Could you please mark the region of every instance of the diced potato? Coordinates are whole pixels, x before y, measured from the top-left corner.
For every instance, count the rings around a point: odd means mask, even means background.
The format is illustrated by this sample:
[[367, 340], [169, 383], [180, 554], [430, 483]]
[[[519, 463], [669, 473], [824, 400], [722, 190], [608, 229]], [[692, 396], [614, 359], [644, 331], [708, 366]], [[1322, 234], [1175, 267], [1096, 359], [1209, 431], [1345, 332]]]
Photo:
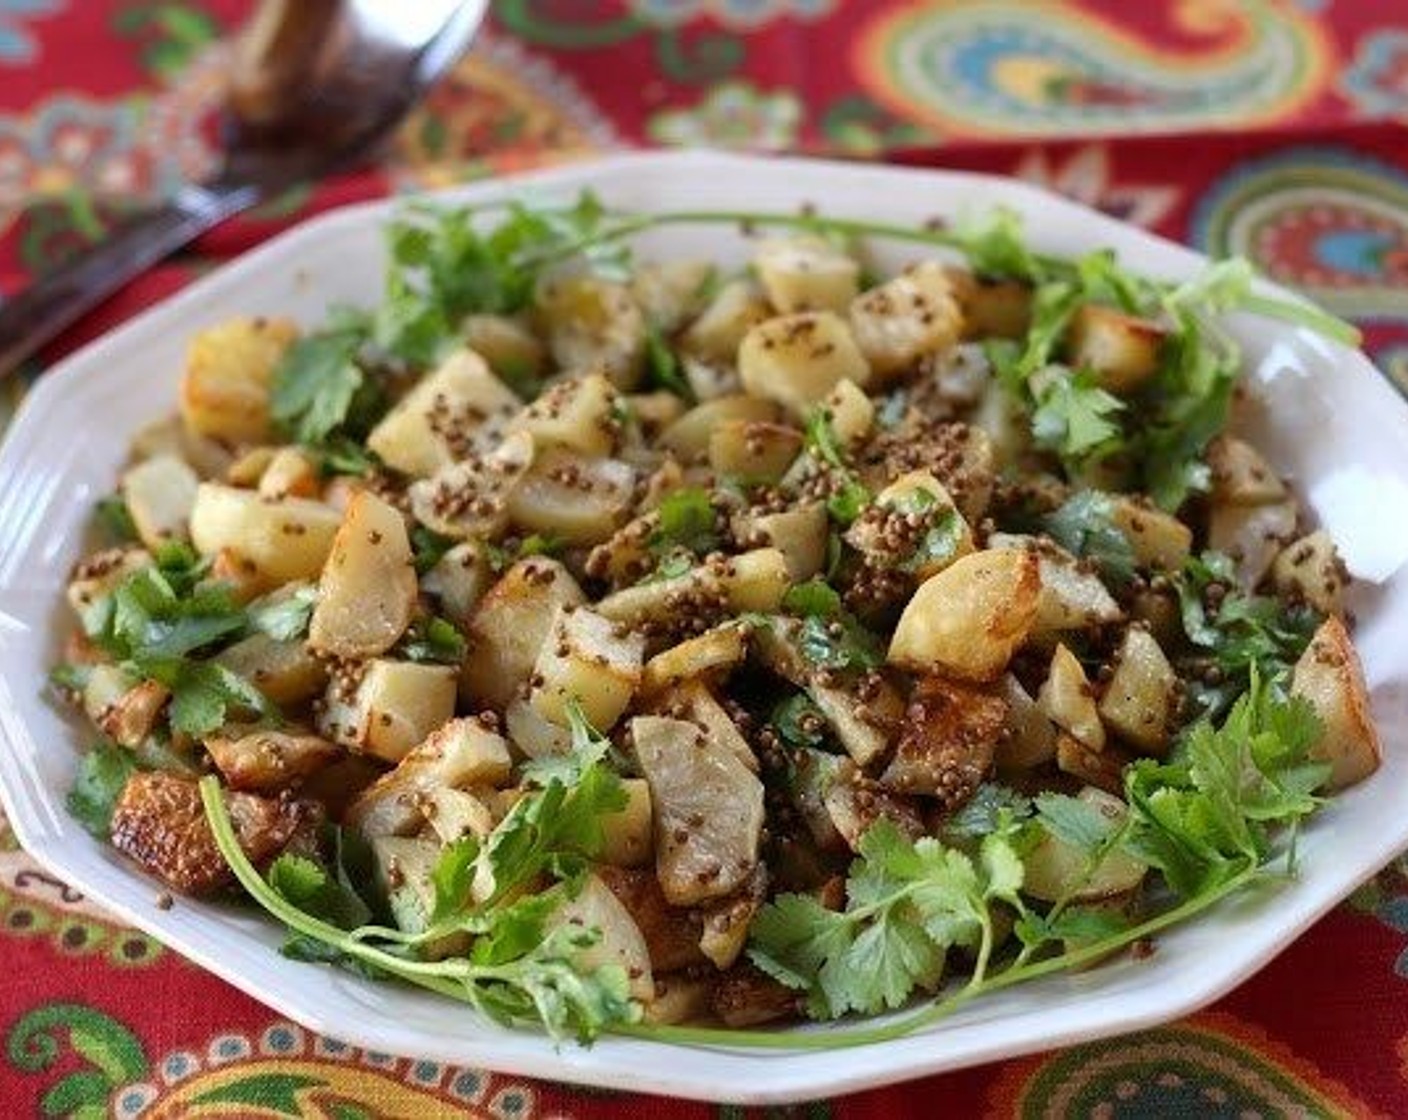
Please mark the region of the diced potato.
[[821, 571], [826, 562], [829, 520], [824, 503], [818, 501], [796, 505], [776, 513], [740, 512], [731, 519], [731, 532], [742, 548], [774, 548], [782, 553], [792, 583], [804, 582]]
[[704, 563], [679, 576], [630, 586], [607, 596], [595, 608], [608, 618], [634, 626], [646, 623], [668, 624], [677, 612], [680, 601], [722, 596], [721, 607], [733, 612], [750, 611], [768, 612], [776, 610], [790, 585], [786, 561], [779, 549], [765, 548], [745, 552], [719, 563]]
[[143, 548], [114, 548], [94, 554], [78, 565], [66, 590], [66, 598], [73, 611], [82, 619], [89, 610], [109, 595], [130, 575], [153, 564], [152, 556]]
[[743, 1029], [794, 1018], [803, 1013], [804, 996], [769, 976], [750, 963], [740, 962], [719, 977], [710, 991], [709, 1009], [711, 1016], [730, 1028]]
[[533, 385], [542, 375], [546, 357], [543, 345], [528, 327], [515, 318], [492, 314], [473, 314], [460, 322], [460, 333], [466, 346], [485, 360], [495, 375], [510, 386], [519, 389]]
[[629, 282], [630, 294], [643, 313], [648, 323], [664, 334], [673, 334], [698, 312], [715, 271], [714, 264], [704, 260], [677, 259], [657, 262], [644, 262], [637, 265]]
[[771, 305], [782, 314], [821, 310], [843, 313], [858, 292], [859, 264], [832, 242], [819, 236], [803, 235], [783, 238], [769, 238], [760, 243], [754, 255], [753, 266]]
[[261, 496], [271, 500], [281, 500], [288, 497], [318, 498], [321, 487], [317, 465], [304, 453], [295, 447], [284, 447], [274, 451], [259, 478], [257, 487]]
[[845, 319], [831, 311], [803, 312], [767, 320], [750, 330], [739, 347], [738, 366], [743, 385], [751, 395], [778, 402], [796, 416], [804, 416], [840, 382], [847, 379], [863, 387], [870, 379], [870, 369]]
[[624, 285], [587, 274], [552, 278], [539, 285], [536, 295], [536, 309], [546, 328], [551, 355], [559, 368], [570, 373], [599, 369], [619, 388], [629, 390], [637, 384], [643, 371], [646, 346], [646, 325], [643, 313]]
[[739, 478], [752, 483], [774, 483], [781, 479], [802, 449], [802, 433], [794, 427], [758, 421], [735, 420], [725, 422], [714, 429], [710, 436], [708, 453], [710, 466], [719, 475]]
[[615, 415], [620, 398], [612, 382], [601, 373], [589, 373], [556, 382], [522, 410], [511, 422], [509, 431], [526, 431], [531, 435], [537, 448], [561, 447], [588, 456], [609, 456], [616, 448], [620, 434], [620, 424]]
[[655, 979], [655, 996], [644, 1008], [643, 1023], [659, 1025], [671, 1025], [696, 1022], [708, 1018], [710, 1014], [711, 985], [707, 979], [686, 974], [676, 974], [663, 976], [656, 974]]
[[443, 845], [453, 843], [464, 837], [472, 837], [481, 841], [489, 836], [496, 824], [494, 814], [484, 801], [469, 792], [447, 786], [437, 786], [420, 792], [417, 807]]
[[887, 377], [913, 368], [922, 358], [945, 350], [957, 342], [963, 326], [962, 315], [947, 268], [935, 262], [922, 262], [859, 296], [850, 305], [849, 314], [856, 341], [875, 375]]
[[320, 578], [318, 599], [310, 620], [308, 644], [316, 651], [339, 658], [360, 659], [383, 653], [392, 647], [408, 627], [416, 604], [417, 581], [405, 522], [400, 512], [369, 490], [358, 492], [349, 504]]
[[461, 688], [466, 698], [480, 705], [502, 711], [530, 676], [559, 605], [580, 606], [587, 600], [576, 580], [559, 562], [546, 557], [530, 557], [513, 564], [481, 600], [469, 628], [470, 652], [462, 669]]
[[786, 558], [778, 548], [759, 548], [731, 557], [724, 566], [722, 585], [730, 609], [735, 612], [770, 612], [777, 609], [791, 584]]
[[1021, 408], [1001, 385], [994, 380], [986, 388], [976, 408], [969, 418], [969, 422], [988, 437], [996, 465], [1005, 468], [1013, 466], [1020, 461], [1030, 446], [1030, 424]]
[[1281, 501], [1253, 506], [1231, 505], [1213, 505], [1209, 516], [1208, 543], [1210, 548], [1224, 553], [1234, 560], [1239, 584], [1245, 590], [1251, 591], [1260, 583], [1287, 542], [1294, 537], [1297, 519], [1297, 508], [1294, 499], [1289, 497]]
[[422, 796], [439, 788], [467, 789], [471, 787], [501, 785], [509, 779], [512, 763], [506, 741], [473, 718], [460, 718], [449, 722], [404, 756], [397, 766], [368, 787], [347, 810], [346, 823], [362, 832], [368, 838], [387, 835], [410, 835], [425, 823]]
[[509, 498], [534, 464], [535, 450], [532, 437], [525, 431], [507, 437], [488, 453], [446, 466], [431, 477], [416, 481], [408, 490], [412, 510], [417, 520], [440, 534], [464, 540], [475, 540], [499, 535], [509, 522]]
[[194, 432], [187, 427], [178, 414], [148, 423], [133, 436], [130, 446], [131, 461], [137, 462], [163, 454], [174, 455], [189, 464], [203, 480], [221, 477], [231, 467], [233, 460], [231, 451], [220, 441]]
[[590, 545], [606, 539], [629, 517], [637, 481], [634, 469], [617, 459], [587, 458], [557, 447], [542, 452], [532, 468], [507, 496], [507, 512], [512, 523], [531, 532], [555, 536], [569, 544]]
[[299, 330], [290, 320], [236, 318], [198, 332], [189, 344], [179, 398], [182, 418], [190, 432], [235, 444], [259, 442], [269, 435], [269, 401], [271, 376]]
[[782, 419], [782, 410], [775, 402], [750, 395], [730, 395], [716, 398], [697, 405], [664, 429], [659, 438], [660, 445], [687, 462], [707, 455], [711, 434], [720, 425], [729, 421], [746, 421], [772, 423]]
[[1213, 439], [1207, 447], [1205, 458], [1212, 475], [1211, 498], [1215, 504], [1254, 505], [1279, 501], [1286, 496], [1286, 488], [1269, 464], [1253, 446], [1245, 441], [1224, 433]]
[[252, 562], [269, 588], [294, 580], [317, 578], [332, 548], [333, 541], [342, 520], [337, 511], [324, 504], [299, 498], [271, 502], [250, 491], [207, 482], [199, 485], [190, 521], [192, 543], [202, 555], [213, 556], [228, 548]]
[[757, 863], [764, 815], [762, 782], [727, 749], [712, 740], [691, 723], [654, 716], [636, 716], [631, 722], [631, 735], [638, 762], [649, 786], [654, 809], [657, 876], [667, 899], [675, 905], [691, 905], [730, 894], [747, 881]]
[[324, 690], [328, 677], [326, 666], [311, 654], [301, 640], [282, 641], [263, 633], [256, 633], [235, 643], [216, 655], [215, 662], [247, 679], [271, 700], [279, 705], [298, 705], [310, 699]]
[[1192, 546], [1192, 530], [1174, 516], [1156, 508], [1147, 502], [1127, 497], [1114, 496], [1111, 500], [1111, 521], [1128, 540], [1138, 565], [1170, 571], [1180, 570], [1187, 559]]
[[1036, 618], [1041, 583], [1036, 558], [1024, 550], [983, 550], [963, 557], [922, 584], [906, 606], [894, 632], [889, 652], [890, 662], [920, 672], [940, 672], [967, 680], [995, 680], [1003, 671], [1015, 650], [1026, 638]]
[[598, 938], [594, 943], [579, 949], [572, 955], [575, 968], [587, 973], [607, 965], [619, 965], [625, 972], [631, 998], [647, 1002], [654, 996], [655, 988], [649, 955], [644, 937], [629, 912], [597, 875], [588, 875], [579, 892], [556, 909], [545, 923], [545, 934], [564, 926], [585, 933], [590, 930], [597, 930]]
[[628, 778], [622, 780], [621, 785], [627, 797], [627, 804], [621, 809], [602, 817], [604, 845], [600, 855], [601, 861], [612, 866], [629, 868], [647, 866], [652, 862], [654, 852], [652, 803], [648, 784], [644, 779]]
[[1323, 614], [1340, 614], [1343, 609], [1343, 595], [1350, 578], [1329, 534], [1323, 530], [1317, 530], [1286, 546], [1277, 556], [1272, 566], [1271, 577], [1276, 590], [1289, 597], [1304, 602]]
[[1107, 745], [1104, 749], [1097, 750], [1061, 729], [1057, 734], [1056, 753], [1056, 765], [1058, 770], [1114, 795], [1119, 795], [1123, 788], [1123, 774], [1126, 758], [1122, 753]]
[[932, 795], [947, 810], [956, 809], [967, 801], [992, 768], [995, 747], [1008, 721], [1008, 705], [1000, 692], [930, 675], [919, 680], [906, 710], [895, 753], [879, 780], [882, 784], [901, 793]]
[[688, 406], [676, 393], [661, 389], [652, 392], [631, 394], [623, 398], [627, 413], [633, 418], [640, 433], [653, 441], [659, 433], [683, 416]]
[[1123, 612], [1096, 572], [1060, 547], [1038, 538], [999, 533], [989, 535], [988, 546], [995, 548], [1029, 548], [1037, 555], [1041, 587], [1037, 617], [1033, 627], [1033, 634], [1049, 634], [1072, 630], [1082, 630], [1119, 621]]
[[224, 482], [243, 488], [257, 488], [261, 479], [278, 453], [280, 449], [273, 446], [255, 446], [247, 449], [231, 462], [224, 473]]
[[641, 635], [628, 631], [620, 632], [619, 625], [585, 607], [560, 606], [534, 665], [532, 703], [544, 717], [567, 726], [569, 707], [575, 699], [589, 723], [602, 732], [612, 727], [628, 706], [640, 682], [645, 642]]
[[223, 549], [210, 560], [209, 579], [222, 583], [230, 597], [237, 603], [246, 604], [267, 591], [268, 581], [254, 562], [232, 549]]
[[1368, 693], [1360, 660], [1342, 619], [1331, 615], [1320, 626], [1294, 668], [1290, 693], [1308, 700], [1322, 724], [1322, 733], [1311, 749], [1311, 757], [1331, 764], [1331, 773], [1325, 785], [1328, 790], [1338, 790], [1363, 780], [1380, 767], [1381, 755], [1379, 737], [1370, 712]]
[[1090, 683], [1080, 662], [1064, 644], [1059, 644], [1054, 652], [1048, 677], [1039, 692], [1037, 702], [1044, 714], [1055, 724], [1092, 749], [1098, 751], [1104, 749], [1106, 737]]
[[729, 367], [735, 364], [741, 342], [750, 329], [770, 317], [771, 309], [757, 286], [745, 279], [724, 283], [704, 310], [685, 331], [681, 338], [681, 348], [688, 354]]
[[157, 681], [136, 679], [123, 670], [113, 665], [101, 664], [93, 667], [83, 692], [82, 701], [85, 713], [101, 732], [120, 746], [134, 748], [150, 734], [170, 695], [168, 689]]
[[654, 698], [649, 713], [686, 721], [695, 726], [715, 745], [729, 752], [749, 771], [757, 773], [758, 761], [752, 749], [728, 713], [717, 699], [707, 683], [695, 677]]
[[1114, 672], [1099, 703], [1099, 713], [1105, 724], [1119, 736], [1145, 753], [1162, 754], [1167, 747], [1176, 701], [1177, 676], [1157, 641], [1145, 628], [1131, 627], [1126, 633], [1119, 649]]
[[822, 402], [822, 406], [828, 416], [832, 432], [841, 447], [848, 450], [861, 444], [870, 434], [874, 426], [875, 405], [855, 381], [848, 378], [840, 381], [833, 387]]
[[927, 831], [916, 799], [889, 790], [872, 780], [851, 759], [842, 759], [823, 786], [820, 800], [836, 832], [852, 851], [858, 850], [862, 837], [881, 818], [888, 820], [902, 833], [912, 839], [916, 839]]
[[354, 693], [349, 698], [337, 678], [331, 682], [318, 728], [323, 734], [354, 750], [371, 754], [390, 762], [399, 762], [408, 752], [454, 715], [456, 670], [449, 666], [382, 659], [369, 661]]
[[854, 686], [825, 685], [814, 675], [805, 688], [808, 695], [831, 727], [841, 744], [858, 765], [868, 766], [887, 752], [904, 714], [904, 705], [898, 693], [887, 682], [881, 681], [875, 688], [874, 694], [864, 701], [860, 699]]
[[161, 455], [149, 459], [127, 470], [121, 479], [121, 493], [143, 544], [153, 550], [168, 541], [188, 538], [191, 513], [195, 503], [199, 482], [197, 475], [183, 460], [170, 455]]
[[653, 868], [641, 870], [605, 865], [597, 868], [597, 874], [632, 916], [645, 939], [653, 969], [658, 973], [691, 968], [706, 961], [699, 947], [702, 930], [701, 911], [671, 905], [665, 897]]
[[749, 644], [747, 630], [739, 624], [731, 622], [716, 627], [662, 651], [646, 662], [641, 679], [641, 690], [646, 693], [656, 692], [698, 677], [708, 677], [726, 673], [744, 661]]
[[[1040, 842], [1025, 856], [1023, 890], [1034, 898], [1052, 902], [1068, 897], [1073, 901], [1082, 902], [1103, 899], [1122, 894], [1139, 886], [1148, 870], [1147, 865], [1118, 849], [1108, 853], [1092, 871], [1087, 869], [1088, 859], [1083, 851], [1047, 831]], [[1092, 787], [1086, 787], [1078, 794], [1079, 798], [1106, 819], [1113, 830], [1119, 826], [1127, 812], [1127, 807], [1119, 798]]]
[[1002, 280], [976, 276], [963, 269], [949, 268], [948, 273], [954, 295], [959, 305], [963, 322], [963, 337], [967, 339], [985, 339], [993, 337], [1015, 339], [1024, 338], [1030, 328], [1034, 292], [1030, 285], [1016, 280]]
[[703, 402], [740, 393], [741, 382], [734, 366], [707, 361], [687, 353], [679, 354], [680, 369], [690, 392], [696, 400]]
[[703, 930], [700, 939], [701, 951], [717, 969], [724, 970], [732, 966], [740, 957], [746, 945], [752, 920], [765, 899], [767, 886], [767, 874], [760, 864], [746, 885], [736, 894], [713, 902], [704, 908]]
[[512, 700], [505, 709], [505, 727], [510, 743], [528, 758], [540, 758], [568, 754], [571, 750], [572, 736], [567, 727], [544, 718], [525, 695]]
[[1157, 373], [1166, 332], [1158, 323], [1130, 315], [1114, 308], [1091, 304], [1086, 304], [1077, 310], [1068, 329], [1067, 344], [1071, 368], [1090, 369], [1096, 376], [1102, 388], [1118, 394], [1132, 393]]
[[438, 600], [439, 614], [461, 627], [467, 626], [475, 608], [490, 586], [493, 577], [491, 567], [482, 547], [473, 542], [464, 542], [451, 547], [441, 558], [420, 580], [420, 589]]
[[995, 761], [1000, 771], [1022, 770], [1044, 764], [1055, 756], [1057, 733], [1054, 725], [1015, 677], [1008, 672], [999, 683], [999, 692], [1008, 705], [1008, 734], [999, 737], [995, 746]]
[[340, 747], [317, 735], [296, 729], [285, 730], [227, 726], [219, 732], [204, 739], [203, 745], [230, 788], [274, 793], [292, 787], [344, 754]]

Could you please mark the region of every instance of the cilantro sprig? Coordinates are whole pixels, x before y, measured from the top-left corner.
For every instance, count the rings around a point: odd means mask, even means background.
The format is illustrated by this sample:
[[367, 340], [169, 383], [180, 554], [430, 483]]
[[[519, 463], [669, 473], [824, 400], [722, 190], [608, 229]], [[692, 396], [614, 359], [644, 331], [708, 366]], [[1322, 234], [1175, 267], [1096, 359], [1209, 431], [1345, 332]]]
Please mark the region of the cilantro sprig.
[[837, 483], [835, 490], [826, 500], [827, 510], [833, 520], [843, 526], [852, 524], [871, 500], [872, 496], [850, 466], [834, 428], [830, 411], [819, 406], [807, 414], [804, 429], [804, 446], [814, 460], [830, 470]]

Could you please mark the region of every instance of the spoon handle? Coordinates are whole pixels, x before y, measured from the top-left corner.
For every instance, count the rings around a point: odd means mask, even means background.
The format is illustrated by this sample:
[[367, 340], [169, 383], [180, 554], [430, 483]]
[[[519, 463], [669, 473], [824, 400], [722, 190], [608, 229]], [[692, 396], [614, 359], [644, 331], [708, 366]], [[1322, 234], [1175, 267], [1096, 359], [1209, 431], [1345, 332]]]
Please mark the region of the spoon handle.
[[257, 201], [252, 189], [187, 187], [167, 202], [121, 223], [100, 242], [79, 253], [8, 300], [0, 300], [0, 381], [24, 360], [130, 280], [227, 217]]

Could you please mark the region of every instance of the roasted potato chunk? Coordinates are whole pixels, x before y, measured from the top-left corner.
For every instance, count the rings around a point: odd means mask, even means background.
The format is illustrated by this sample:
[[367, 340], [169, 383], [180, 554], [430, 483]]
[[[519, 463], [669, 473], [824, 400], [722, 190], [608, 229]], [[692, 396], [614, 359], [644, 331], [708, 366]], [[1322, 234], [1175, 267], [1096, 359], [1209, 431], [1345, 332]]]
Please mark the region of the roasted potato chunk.
[[1116, 394], [1127, 394], [1137, 389], [1158, 372], [1161, 349], [1167, 332], [1157, 323], [1105, 306], [1086, 304], [1074, 314], [1068, 331], [1067, 342], [1071, 367], [1093, 370], [1102, 387]]
[[535, 450], [532, 438], [527, 432], [518, 432], [506, 438], [491, 451], [450, 464], [431, 477], [417, 481], [408, 490], [411, 508], [415, 518], [436, 532], [456, 539], [472, 541], [497, 535], [509, 524], [509, 499], [534, 463]]
[[858, 296], [849, 307], [851, 327], [860, 350], [875, 376], [886, 377], [911, 369], [924, 357], [944, 351], [957, 342], [963, 326], [961, 310], [947, 268], [935, 262], [924, 262], [912, 266], [900, 275]]
[[1064, 644], [1057, 646], [1052, 658], [1049, 674], [1038, 695], [1037, 704], [1052, 722], [1094, 750], [1103, 750], [1106, 740], [1105, 732], [1090, 683], [1080, 662]]
[[804, 312], [771, 319], [752, 328], [741, 343], [738, 355], [739, 372], [745, 389], [754, 396], [778, 402], [792, 414], [801, 418], [840, 382], [847, 379], [862, 387], [870, 380], [870, 369], [846, 321], [831, 311]]
[[641, 678], [645, 639], [585, 607], [559, 606], [533, 669], [532, 703], [545, 718], [566, 726], [570, 705], [576, 701], [589, 723], [602, 732], [612, 727], [630, 703]]
[[1328, 533], [1323, 530], [1317, 530], [1286, 546], [1276, 557], [1272, 565], [1271, 578], [1276, 589], [1283, 594], [1307, 604], [1323, 614], [1341, 614], [1343, 609], [1343, 595], [1349, 581], [1349, 574]]
[[417, 583], [410, 544], [403, 517], [396, 509], [369, 491], [361, 491], [354, 496], [346, 511], [321, 574], [317, 602], [310, 619], [308, 644], [316, 651], [337, 658], [360, 659], [384, 653], [396, 643], [410, 623], [416, 601]]
[[858, 291], [859, 263], [825, 238], [804, 235], [793, 237], [767, 239], [760, 244], [753, 257], [753, 265], [769, 302], [782, 314], [821, 310], [843, 313]]
[[1336, 791], [1356, 783], [1371, 775], [1381, 764], [1381, 751], [1378, 733], [1372, 720], [1363, 669], [1344, 622], [1333, 615], [1322, 623], [1294, 668], [1290, 693], [1308, 700], [1322, 724], [1321, 734], [1310, 751], [1313, 758], [1330, 764], [1331, 772], [1325, 788]]
[[965, 803], [989, 772], [1008, 717], [1008, 705], [1000, 693], [934, 675], [920, 679], [909, 702], [894, 755], [880, 778], [882, 784], [900, 793], [934, 796], [945, 809], [953, 810]]
[[259, 442], [268, 436], [270, 386], [274, 371], [299, 331], [290, 320], [236, 318], [196, 333], [189, 346], [179, 395], [181, 416], [189, 432], [234, 444]]
[[369, 661], [349, 695], [349, 683], [336, 675], [331, 681], [319, 721], [319, 732], [352, 750], [372, 754], [394, 764], [453, 715], [456, 691], [456, 670], [450, 666], [378, 658]]
[[1133, 625], [1126, 633], [1119, 649], [1114, 672], [1099, 703], [1099, 714], [1107, 727], [1145, 754], [1161, 754], [1167, 746], [1176, 705], [1177, 676], [1157, 641], [1146, 629]]
[[623, 460], [590, 458], [560, 449], [549, 449], [540, 455], [531, 470], [519, 480], [507, 497], [507, 514], [513, 524], [528, 531], [556, 537], [573, 545], [591, 545], [606, 539], [629, 518], [636, 482], [635, 471]]
[[262, 583], [270, 589], [284, 583], [319, 576], [342, 520], [335, 508], [296, 497], [269, 502], [254, 492], [208, 482], [199, 485], [190, 519], [191, 542], [202, 555], [213, 556], [228, 548], [256, 566]]
[[151, 550], [168, 541], [188, 538], [190, 518], [195, 504], [199, 481], [195, 472], [182, 460], [170, 455], [160, 455], [147, 460], [127, 470], [122, 477], [121, 491], [142, 543]]
[[646, 319], [624, 285], [586, 274], [564, 277], [552, 277], [538, 287], [535, 310], [546, 327], [549, 349], [558, 367], [566, 372], [582, 372], [600, 368], [615, 386], [628, 391], [636, 386], [643, 370], [646, 344]]
[[294, 729], [280, 730], [227, 726], [218, 733], [203, 739], [203, 745], [230, 788], [265, 793], [275, 793], [299, 784], [302, 780], [335, 760], [344, 753], [339, 746], [309, 732]]
[[[1023, 889], [1037, 899], [1052, 901], [1068, 897], [1073, 901], [1099, 900], [1122, 894], [1138, 886], [1147, 872], [1147, 865], [1119, 850], [1110, 851], [1087, 878], [1087, 857], [1082, 851], [1047, 831], [1040, 842], [1024, 858], [1025, 871]], [[1118, 798], [1093, 787], [1085, 787], [1078, 797], [1108, 821], [1111, 828], [1117, 827], [1127, 813], [1127, 806]]]

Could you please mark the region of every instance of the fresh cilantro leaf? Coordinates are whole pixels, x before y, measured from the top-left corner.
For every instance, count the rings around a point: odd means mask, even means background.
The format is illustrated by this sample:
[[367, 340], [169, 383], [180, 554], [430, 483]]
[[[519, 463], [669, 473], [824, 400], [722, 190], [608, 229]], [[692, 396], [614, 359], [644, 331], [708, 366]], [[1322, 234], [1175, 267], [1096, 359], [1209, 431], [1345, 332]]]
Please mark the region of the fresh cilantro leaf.
[[594, 729], [587, 719], [575, 695], [568, 702], [567, 711], [571, 733], [571, 741], [568, 753], [561, 755], [549, 755], [528, 760], [523, 766], [520, 775], [523, 781], [545, 787], [556, 781], [569, 788], [579, 783], [585, 770], [608, 759], [620, 769], [620, 761], [611, 742]]
[[113, 494], [99, 500], [94, 506], [94, 515], [95, 521], [109, 539], [117, 543], [128, 543], [138, 540], [138, 534], [129, 509], [124, 499], [118, 494]]
[[222, 585], [193, 585], [192, 569], [163, 564], [163, 556], [158, 556], [158, 564], [128, 574], [107, 599], [104, 608], [86, 617], [90, 636], [99, 646], [120, 659], [137, 657], [166, 658], [184, 656], [231, 636], [245, 628], [245, 613]]
[[319, 862], [307, 856], [285, 852], [275, 859], [266, 873], [267, 882], [277, 893], [304, 912], [345, 930], [350, 930], [366, 923], [371, 918], [371, 912], [365, 901]]
[[822, 462], [837, 470], [848, 471], [849, 467], [833, 427], [831, 413], [824, 408], [818, 407], [811, 410], [806, 416], [804, 426], [804, 447]]
[[1094, 374], [1085, 370], [1070, 371], [1048, 366], [1035, 389], [1035, 410], [1032, 415], [1032, 433], [1037, 446], [1057, 453], [1065, 460], [1082, 461], [1108, 451], [1121, 437], [1121, 426], [1113, 417], [1126, 409], [1122, 400], [1100, 387]]
[[456, 543], [453, 538], [439, 534], [418, 523], [410, 531], [410, 541], [412, 548], [415, 568], [418, 575], [424, 575], [437, 565], [444, 556]]
[[355, 399], [366, 383], [366, 375], [358, 363], [358, 355], [365, 341], [364, 333], [359, 329], [325, 331], [300, 338], [289, 347], [273, 374], [270, 398], [270, 411], [275, 421], [288, 433], [302, 443], [321, 444], [344, 424], [352, 410]]
[[86, 688], [93, 671], [93, 666], [79, 663], [60, 663], [52, 668], [48, 675], [50, 685], [64, 692], [80, 693]]
[[457, 665], [463, 661], [467, 647], [464, 636], [454, 624], [439, 616], [431, 616], [416, 620], [404, 635], [398, 648], [402, 657], [415, 662]]
[[821, 746], [827, 739], [827, 721], [815, 703], [804, 693], [799, 692], [776, 704], [772, 710], [769, 721], [783, 740], [794, 746], [812, 748]]
[[871, 501], [870, 491], [855, 478], [848, 476], [841, 483], [838, 489], [827, 497], [826, 505], [828, 512], [834, 521], [844, 526], [852, 524]]
[[812, 615], [804, 619], [799, 634], [798, 645], [805, 658], [818, 668], [841, 670], [861, 670], [877, 668], [884, 663], [884, 655], [878, 639], [847, 613], [833, 618], [825, 618]]
[[1113, 521], [1113, 499], [1099, 491], [1088, 490], [1075, 493], [1058, 508], [1043, 519], [1042, 527], [1056, 542], [1074, 555], [1094, 560], [1106, 579], [1121, 585], [1129, 582], [1135, 574], [1135, 555], [1129, 540]]
[[1046, 276], [1046, 269], [1032, 253], [1025, 241], [1022, 220], [1019, 214], [1005, 207], [995, 207], [980, 214], [969, 215], [955, 225], [954, 234], [957, 246], [965, 255], [974, 271], [985, 277], [1007, 277], [1032, 281], [1038, 280]]
[[1080, 798], [1054, 793], [1043, 793], [1035, 799], [1038, 823], [1050, 834], [1088, 858], [1098, 855], [1119, 829], [1121, 822], [1105, 816], [1098, 807]]
[[941, 836], [944, 842], [952, 846], [964, 848], [977, 844], [984, 837], [1001, 829], [1005, 821], [1029, 819], [1033, 811], [1031, 799], [998, 782], [986, 782], [980, 785], [969, 800], [943, 822]]
[[833, 617], [842, 611], [841, 595], [822, 578], [815, 577], [807, 581], [789, 588], [782, 600], [782, 610], [803, 617]]
[[320, 472], [325, 476], [344, 475], [362, 477], [372, 473], [380, 464], [377, 456], [353, 438], [343, 435], [333, 435], [310, 447], [316, 456]]
[[533, 556], [555, 556], [560, 554], [565, 546], [565, 542], [559, 537], [554, 534], [538, 534], [534, 533], [524, 538], [518, 547], [517, 554], [520, 559]]
[[695, 565], [695, 557], [689, 552], [677, 551], [666, 556], [659, 561], [655, 569], [639, 581], [640, 585], [645, 585], [683, 577], [692, 571]]
[[128, 779], [141, 768], [132, 752], [109, 742], [98, 742], [81, 755], [73, 783], [66, 798], [66, 809], [86, 830], [101, 839], [109, 838], [114, 808]]
[[719, 539], [716, 528], [716, 515], [709, 492], [697, 487], [683, 487], [670, 492], [661, 501], [657, 510], [659, 521], [658, 527], [651, 538], [651, 548], [659, 553], [675, 548], [684, 548], [696, 554], [704, 554], [718, 547]]
[[872, 496], [850, 468], [833, 427], [830, 411], [818, 406], [808, 413], [804, 426], [804, 446], [817, 462], [829, 468], [836, 482], [835, 490], [827, 499], [827, 509], [832, 519], [842, 526], [851, 524], [871, 501]]
[[442, 850], [431, 872], [431, 882], [434, 888], [435, 901], [430, 919], [432, 926], [443, 923], [465, 910], [472, 902], [471, 890], [477, 868], [481, 845], [476, 837], [467, 835], [449, 843]]
[[172, 692], [168, 714], [172, 730], [199, 738], [217, 729], [227, 720], [231, 708], [242, 714], [252, 714], [276, 723], [280, 718], [279, 710], [261, 691], [243, 677], [214, 662], [198, 662], [177, 658], [163, 659], [140, 659], [134, 663], [142, 675], [160, 681]]
[[310, 619], [318, 597], [318, 589], [310, 584], [296, 587], [292, 592], [276, 594], [253, 602], [247, 607], [247, 622], [251, 629], [265, 634], [278, 641], [295, 641], [306, 635]]
[[688, 402], [694, 401], [693, 391], [681, 368], [680, 362], [668, 345], [657, 325], [651, 324], [647, 326], [646, 345], [646, 383], [649, 388], [668, 390]]

